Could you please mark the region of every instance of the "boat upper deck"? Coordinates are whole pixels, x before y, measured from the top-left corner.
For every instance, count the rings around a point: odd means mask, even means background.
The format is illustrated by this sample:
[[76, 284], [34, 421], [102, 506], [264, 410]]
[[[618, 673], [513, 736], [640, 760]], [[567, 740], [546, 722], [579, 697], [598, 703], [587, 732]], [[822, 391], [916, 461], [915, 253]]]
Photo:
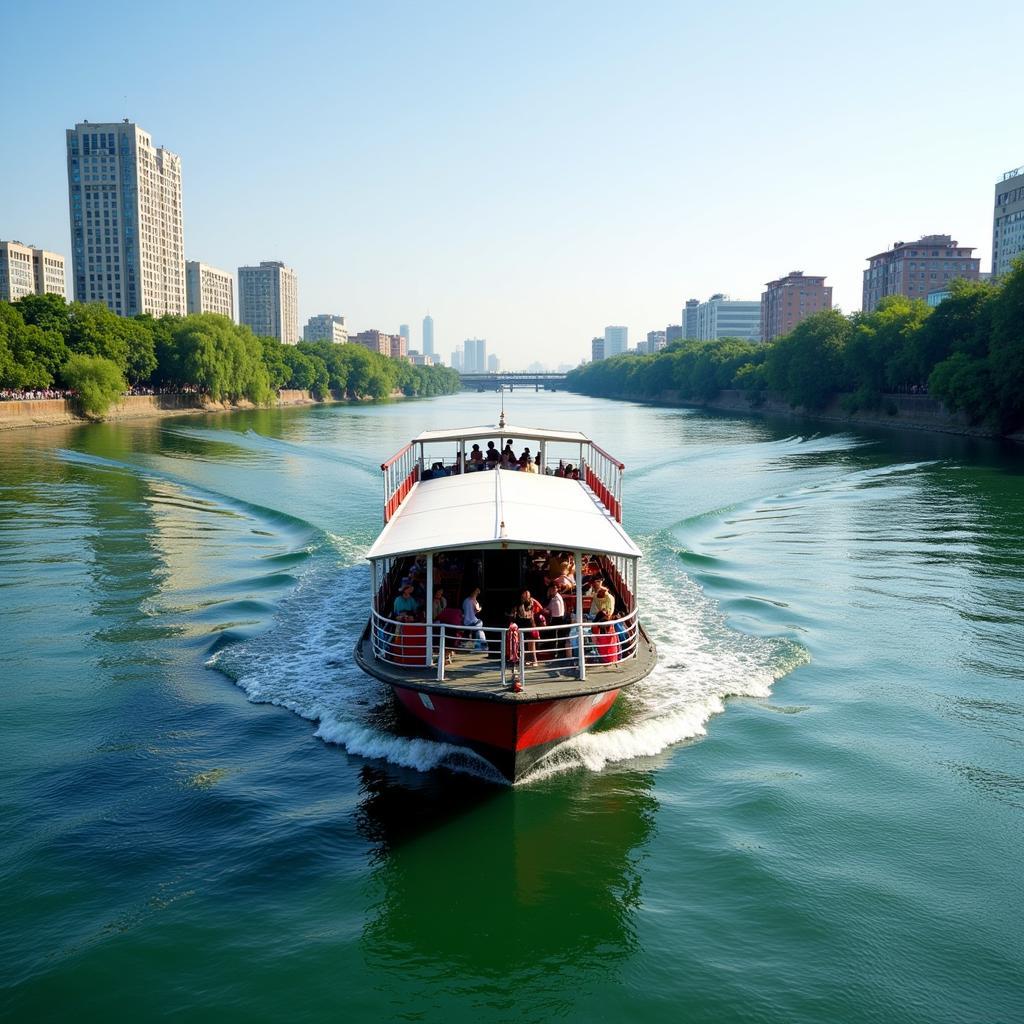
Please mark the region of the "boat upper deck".
[[584, 549], [588, 552], [639, 558], [641, 552], [587, 484], [581, 481], [499, 470], [481, 471], [417, 482], [405, 499], [398, 514], [393, 515], [367, 554], [370, 560], [432, 551], [499, 546], [564, 550]]
[[[576, 489], [583, 492], [592, 504], [595, 499], [617, 523], [622, 520], [622, 478], [625, 466], [581, 432], [506, 425], [503, 421], [498, 424], [423, 432], [381, 465], [385, 490], [384, 519], [387, 524], [409, 496], [416, 484], [437, 477], [476, 478], [478, 474], [500, 468], [498, 457], [506, 444], [513, 448], [531, 441], [537, 448], [531, 453], [528, 446], [508, 469], [518, 469], [517, 462], [529, 453], [529, 459], [536, 472], [522, 473], [532, 484], [542, 485], [554, 478], [564, 485], [563, 465], [572, 471], [570, 481], [585, 485]], [[518, 520], [525, 523], [522, 506], [553, 502], [551, 508], [557, 512], [566, 499], [567, 491], [554, 491], [542, 486], [530, 494], [515, 484], [509, 484], [509, 502], [520, 505]], [[473, 486], [473, 499], [478, 503], [490, 502], [492, 507], [505, 500], [502, 486], [495, 479], [489, 487]], [[508, 532], [510, 519], [499, 516], [495, 521], [496, 528], [503, 521]], [[498, 530], [492, 530], [492, 542], [505, 541]], [[580, 513], [589, 511], [577, 502], [573, 508]], [[607, 549], [611, 553], [625, 553], [616, 545]], [[484, 452], [478, 442], [483, 442], [494, 451]], [[634, 557], [639, 553], [633, 547], [628, 553]], [[519, 473], [507, 473], [506, 478], [511, 479]], [[540, 538], [525, 538], [535, 543]]]

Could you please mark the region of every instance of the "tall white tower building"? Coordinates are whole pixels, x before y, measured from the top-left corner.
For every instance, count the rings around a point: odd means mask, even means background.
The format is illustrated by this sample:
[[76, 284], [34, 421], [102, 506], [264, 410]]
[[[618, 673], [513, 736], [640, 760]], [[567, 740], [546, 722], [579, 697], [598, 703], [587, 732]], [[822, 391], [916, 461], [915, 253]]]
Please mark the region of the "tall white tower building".
[[250, 327], [256, 335], [274, 337], [286, 344], [295, 344], [299, 341], [297, 287], [297, 278], [294, 271], [278, 261], [263, 261], [257, 266], [245, 266], [238, 269], [239, 295], [239, 322]]
[[606, 358], [625, 353], [628, 348], [628, 326], [606, 326], [604, 331], [605, 353]]
[[143, 313], [185, 315], [187, 306], [183, 236], [181, 159], [174, 152], [154, 147], [148, 132], [127, 120], [119, 123], [81, 123], [66, 132], [74, 297], [77, 301], [103, 303], [116, 313], [127, 316]]
[[423, 318], [422, 329], [422, 351], [424, 355], [431, 355], [435, 354], [434, 343], [434, 322], [432, 317], [428, 314]]

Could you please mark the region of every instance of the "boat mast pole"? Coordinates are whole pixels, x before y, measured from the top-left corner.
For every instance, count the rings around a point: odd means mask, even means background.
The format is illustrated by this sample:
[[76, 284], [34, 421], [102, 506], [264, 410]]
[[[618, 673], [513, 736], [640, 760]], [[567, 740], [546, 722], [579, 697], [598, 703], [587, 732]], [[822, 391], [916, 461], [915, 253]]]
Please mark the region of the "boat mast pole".
[[583, 602], [582, 579], [582, 551], [575, 551], [575, 575], [576, 597], [576, 624], [578, 643], [579, 678], [582, 682], [586, 678], [585, 655], [585, 648], [583, 630]]

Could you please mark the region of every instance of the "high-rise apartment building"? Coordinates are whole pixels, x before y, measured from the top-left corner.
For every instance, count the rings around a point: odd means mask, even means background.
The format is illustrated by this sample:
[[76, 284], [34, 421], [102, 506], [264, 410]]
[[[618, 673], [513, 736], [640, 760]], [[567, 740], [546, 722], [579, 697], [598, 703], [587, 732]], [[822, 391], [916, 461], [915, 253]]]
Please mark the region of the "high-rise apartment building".
[[733, 300], [722, 293], [717, 293], [704, 303], [688, 300], [684, 315], [684, 330], [689, 328], [688, 319], [692, 313], [694, 319], [693, 332], [685, 337], [699, 340], [714, 340], [725, 337], [756, 341], [761, 339], [761, 301]]
[[765, 341], [787, 334], [801, 321], [811, 314], [832, 308], [832, 286], [825, 286], [825, 277], [807, 276], [801, 271], [791, 271], [787, 276], [767, 283], [761, 298], [761, 338]]
[[77, 301], [105, 303], [113, 312], [127, 316], [143, 313], [185, 315], [187, 307], [183, 237], [181, 159], [163, 147], [155, 148], [147, 131], [127, 120], [119, 123], [81, 123], [66, 132], [74, 297]]
[[308, 342], [319, 341], [328, 341], [334, 343], [346, 343], [349, 339], [344, 316], [329, 314], [322, 314], [310, 317], [303, 330], [303, 340]]
[[674, 342], [682, 340], [683, 336], [683, 330], [682, 325], [670, 325], [667, 326], [665, 334], [666, 338], [666, 344], [671, 344]]
[[594, 362], [605, 359], [605, 339], [602, 337], [594, 337], [591, 343], [591, 361]]
[[992, 276], [994, 280], [1012, 270], [1012, 261], [1017, 257], [1024, 254], [1024, 165], [1005, 173], [995, 187], [995, 197], [993, 221], [993, 251]]
[[605, 356], [609, 358], [625, 353], [628, 348], [628, 327], [622, 326], [606, 326], [604, 331], [605, 351]]
[[432, 355], [435, 353], [434, 342], [434, 322], [432, 317], [428, 314], [423, 318], [422, 325], [422, 351], [424, 355]]
[[464, 355], [463, 362], [463, 369], [465, 373], [487, 373], [486, 339], [467, 339], [463, 346]]
[[697, 311], [700, 304], [699, 300], [695, 299], [689, 299], [686, 303], [682, 313], [682, 337], [685, 339], [698, 339], [698, 316]]
[[404, 359], [408, 357], [408, 346], [407, 339], [400, 334], [390, 336], [389, 354], [391, 358], [400, 358]]
[[216, 313], [234, 320], [234, 277], [229, 273], [197, 261], [186, 261], [186, 280], [187, 310], [188, 314], [203, 313]]
[[451, 367], [461, 373], [464, 369], [464, 361], [463, 352], [457, 348], [451, 354]]
[[500, 372], [501, 366], [499, 357], [494, 354], [490, 354], [487, 358], [487, 372], [492, 373], [496, 373]]
[[402, 324], [399, 328], [399, 336], [405, 339], [407, 350], [410, 340], [410, 329], [408, 324]]
[[667, 341], [666, 331], [661, 330], [648, 332], [646, 340], [646, 350], [648, 354], [654, 354], [666, 347]]
[[896, 242], [890, 250], [868, 257], [869, 267], [863, 273], [863, 292], [862, 307], [865, 312], [874, 311], [882, 299], [890, 295], [903, 295], [913, 298], [926, 299], [928, 292], [940, 289], [956, 278], [979, 279], [980, 260], [971, 256], [975, 248], [962, 246], [948, 235], [927, 235], [912, 243]]
[[370, 329], [358, 333], [349, 337], [350, 342], [361, 345], [371, 351], [386, 356], [390, 356], [392, 348], [391, 343], [392, 335], [374, 329]]
[[63, 256], [14, 241], [0, 241], [0, 301], [13, 302], [27, 295], [53, 293], [66, 299], [65, 265]]
[[263, 261], [257, 266], [245, 266], [238, 269], [239, 293], [239, 322], [250, 327], [256, 335], [274, 337], [286, 344], [295, 344], [299, 341], [298, 320], [297, 279], [294, 271], [278, 261]]

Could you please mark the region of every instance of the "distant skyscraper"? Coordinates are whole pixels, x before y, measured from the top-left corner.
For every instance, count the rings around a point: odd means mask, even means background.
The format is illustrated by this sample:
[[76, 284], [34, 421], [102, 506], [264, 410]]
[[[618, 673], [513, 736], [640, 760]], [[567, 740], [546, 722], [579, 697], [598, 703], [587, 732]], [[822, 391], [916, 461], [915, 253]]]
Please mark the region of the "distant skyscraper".
[[196, 261], [186, 261], [186, 274], [187, 310], [189, 314], [212, 312], [234, 319], [234, 280], [232, 274]]
[[407, 349], [410, 341], [410, 329], [408, 324], [401, 324], [399, 330], [399, 336], [405, 340]]
[[1009, 272], [1014, 258], [1024, 254], [1024, 166], [1006, 172], [995, 186], [995, 199], [993, 221], [993, 253], [992, 278], [997, 278]]
[[698, 317], [697, 310], [700, 304], [698, 299], [689, 299], [686, 303], [682, 313], [682, 339], [698, 339]]
[[286, 344], [295, 344], [299, 341], [298, 321], [297, 278], [294, 271], [277, 261], [263, 261], [257, 266], [240, 267], [238, 272], [239, 284], [239, 322], [249, 326], [256, 335], [274, 337]]
[[329, 341], [333, 343], [346, 343], [348, 339], [348, 333], [345, 323], [344, 316], [331, 314], [321, 314], [309, 318], [303, 330], [303, 340], [308, 342], [319, 341]]
[[667, 343], [666, 338], [666, 332], [663, 330], [648, 332], [646, 341], [647, 345], [646, 350], [648, 354], [653, 354], [664, 349]]
[[862, 307], [865, 312], [873, 311], [884, 297], [895, 294], [924, 299], [929, 292], [945, 287], [952, 279], [961, 278], [975, 280], [979, 279], [980, 260], [971, 256], [975, 248], [962, 246], [949, 235], [928, 235], [913, 243], [896, 242], [892, 249], [868, 257], [869, 267], [863, 273], [863, 288]]
[[682, 325], [668, 325], [666, 329], [666, 344], [671, 344], [676, 341], [682, 340], [683, 336], [683, 330]]
[[104, 303], [117, 314], [129, 316], [141, 313], [185, 315], [187, 308], [181, 194], [181, 159], [164, 148], [154, 148], [148, 133], [127, 119], [119, 123], [81, 123], [66, 132], [74, 295], [77, 301]]
[[487, 373], [486, 339], [467, 339], [464, 343], [464, 356], [463, 367], [465, 373]]
[[594, 362], [605, 359], [605, 339], [602, 337], [594, 337], [591, 343], [591, 361]]
[[423, 318], [422, 327], [422, 351], [424, 355], [433, 355], [435, 350], [434, 347], [434, 322], [432, 317], [428, 314]]
[[605, 356], [609, 358], [626, 352], [628, 348], [628, 327], [622, 326], [606, 326], [604, 333], [605, 349]]
[[500, 359], [494, 354], [492, 354], [487, 357], [487, 372], [492, 373], [498, 373], [500, 370]]
[[452, 352], [451, 357], [451, 367], [461, 373], [464, 369], [464, 363], [463, 352], [457, 349]]
[[785, 277], [767, 283], [761, 299], [761, 338], [765, 341], [787, 334], [806, 317], [818, 312], [832, 308], [832, 287], [825, 285], [825, 277], [805, 276], [802, 271], [792, 271]]
[[13, 302], [27, 295], [52, 293], [66, 298], [65, 265], [63, 256], [14, 241], [0, 241], [0, 301]]

